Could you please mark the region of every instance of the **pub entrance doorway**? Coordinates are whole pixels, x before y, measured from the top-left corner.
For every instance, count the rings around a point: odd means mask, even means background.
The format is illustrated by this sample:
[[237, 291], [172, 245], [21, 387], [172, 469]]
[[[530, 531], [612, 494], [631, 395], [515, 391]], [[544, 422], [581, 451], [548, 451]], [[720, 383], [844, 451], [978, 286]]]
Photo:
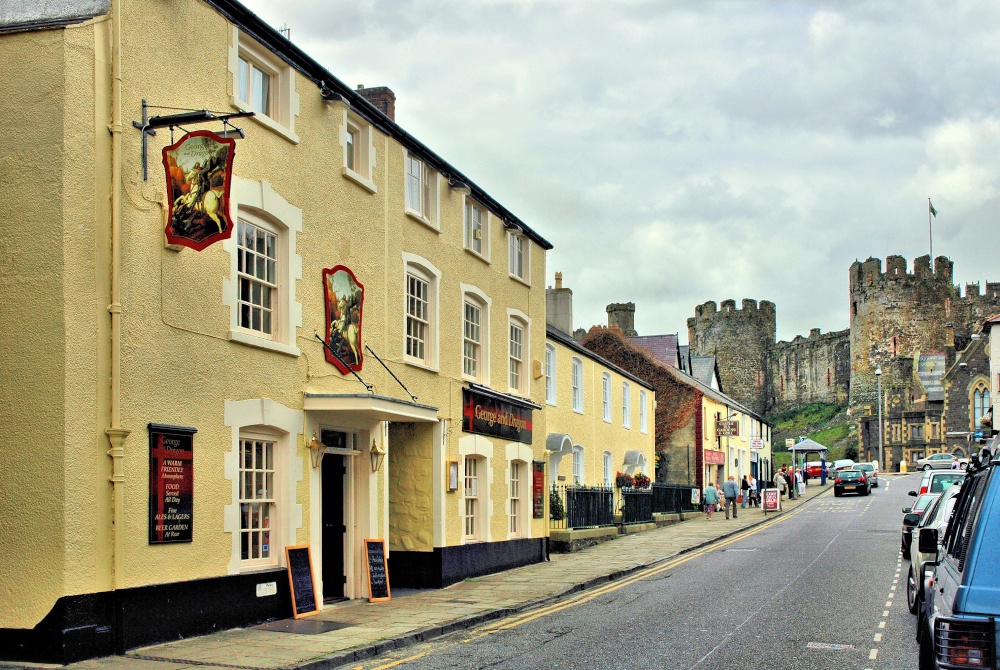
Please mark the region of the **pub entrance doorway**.
[[[322, 463], [322, 573], [324, 601], [345, 598], [345, 580], [344, 550], [346, 527], [344, 520], [344, 484], [346, 473], [345, 456], [325, 453]], [[334, 431], [323, 431], [323, 443], [330, 445], [341, 443], [346, 444], [347, 434]]]

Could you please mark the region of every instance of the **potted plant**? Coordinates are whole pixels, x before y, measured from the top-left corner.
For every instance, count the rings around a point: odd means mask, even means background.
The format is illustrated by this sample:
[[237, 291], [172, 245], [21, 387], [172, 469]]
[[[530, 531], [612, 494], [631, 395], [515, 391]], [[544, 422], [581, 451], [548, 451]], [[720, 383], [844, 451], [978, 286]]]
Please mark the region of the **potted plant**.
[[634, 486], [634, 481], [632, 476], [626, 473], [618, 472], [617, 471], [615, 479], [615, 486], [618, 488], [630, 488]]
[[639, 472], [633, 477], [634, 487], [644, 489], [649, 487], [651, 482], [650, 478], [643, 473]]

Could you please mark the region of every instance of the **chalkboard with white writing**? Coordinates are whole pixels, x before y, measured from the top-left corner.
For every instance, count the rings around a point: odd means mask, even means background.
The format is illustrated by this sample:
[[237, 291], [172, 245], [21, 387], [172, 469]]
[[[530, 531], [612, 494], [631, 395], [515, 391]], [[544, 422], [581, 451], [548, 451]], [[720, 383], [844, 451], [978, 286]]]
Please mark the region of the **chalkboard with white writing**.
[[365, 539], [366, 553], [366, 564], [369, 584], [370, 602], [383, 601], [391, 599], [388, 574], [386, 564], [386, 552], [385, 539]]
[[315, 615], [318, 611], [310, 549], [308, 545], [286, 546], [287, 567], [291, 591], [294, 618], [298, 618]]

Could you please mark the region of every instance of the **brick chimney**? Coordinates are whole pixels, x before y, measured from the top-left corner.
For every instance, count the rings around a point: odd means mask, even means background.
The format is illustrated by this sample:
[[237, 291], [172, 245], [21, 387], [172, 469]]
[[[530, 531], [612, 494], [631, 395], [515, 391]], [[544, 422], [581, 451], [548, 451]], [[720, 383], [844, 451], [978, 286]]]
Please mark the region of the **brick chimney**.
[[555, 272], [555, 288], [546, 288], [546, 323], [569, 335], [572, 330], [572, 289], [562, 287], [562, 281], [563, 277], [561, 272]]
[[357, 92], [391, 120], [395, 121], [394, 111], [395, 109], [395, 95], [388, 87], [382, 86], [371, 88], [366, 88], [360, 83], [357, 88]]

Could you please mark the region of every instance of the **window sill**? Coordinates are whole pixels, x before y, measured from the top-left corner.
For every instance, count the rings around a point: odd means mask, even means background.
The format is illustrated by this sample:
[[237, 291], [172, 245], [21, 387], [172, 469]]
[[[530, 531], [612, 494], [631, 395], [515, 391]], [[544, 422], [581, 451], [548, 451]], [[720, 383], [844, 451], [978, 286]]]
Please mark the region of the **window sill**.
[[436, 373], [440, 372], [439, 368], [435, 366], [432, 366], [425, 362], [420, 360], [408, 357], [404, 355], [404, 363], [408, 365]]
[[264, 349], [280, 353], [291, 356], [298, 357], [301, 353], [299, 348], [294, 346], [268, 340], [236, 330], [231, 330], [229, 334], [230, 341], [256, 348]]
[[609, 419], [606, 418], [602, 420], [605, 423], [610, 424], [613, 422]]
[[484, 386], [490, 386], [489, 379], [484, 379], [472, 377], [463, 373], [462, 376], [462, 380], [472, 383], [478, 384]]
[[509, 278], [519, 283], [520, 283], [529, 288], [532, 286], [530, 282], [512, 273], [509, 273]]
[[[300, 140], [299, 136], [291, 130], [273, 119], [259, 112], [257, 112], [251, 119], [269, 129], [280, 135], [294, 144], [298, 144]], [[232, 106], [244, 112], [250, 112], [255, 111], [248, 105], [234, 96], [230, 98]]]
[[468, 247], [464, 247], [464, 250], [469, 254], [478, 260], [488, 265], [491, 265], [491, 260], [487, 257], [480, 253]]
[[581, 409], [573, 408], [573, 412], [579, 414], [583, 415], [584, 413], [585, 412]]
[[281, 570], [281, 566], [275, 561], [269, 564], [257, 563], [249, 564], [245, 565], [241, 564], [239, 574], [255, 574], [259, 573], [262, 574], [268, 572], [273, 572], [276, 570]]
[[342, 175], [346, 178], [356, 183], [373, 194], [377, 193], [377, 188], [373, 182], [367, 178], [351, 169], [343, 166], [342, 171]]
[[434, 231], [440, 234], [441, 232], [440, 228], [418, 212], [407, 207], [404, 211], [406, 216]]
[[557, 402], [555, 401], [551, 401], [547, 399], [546, 400], [546, 405], [552, 406], [555, 407], [557, 406]]

